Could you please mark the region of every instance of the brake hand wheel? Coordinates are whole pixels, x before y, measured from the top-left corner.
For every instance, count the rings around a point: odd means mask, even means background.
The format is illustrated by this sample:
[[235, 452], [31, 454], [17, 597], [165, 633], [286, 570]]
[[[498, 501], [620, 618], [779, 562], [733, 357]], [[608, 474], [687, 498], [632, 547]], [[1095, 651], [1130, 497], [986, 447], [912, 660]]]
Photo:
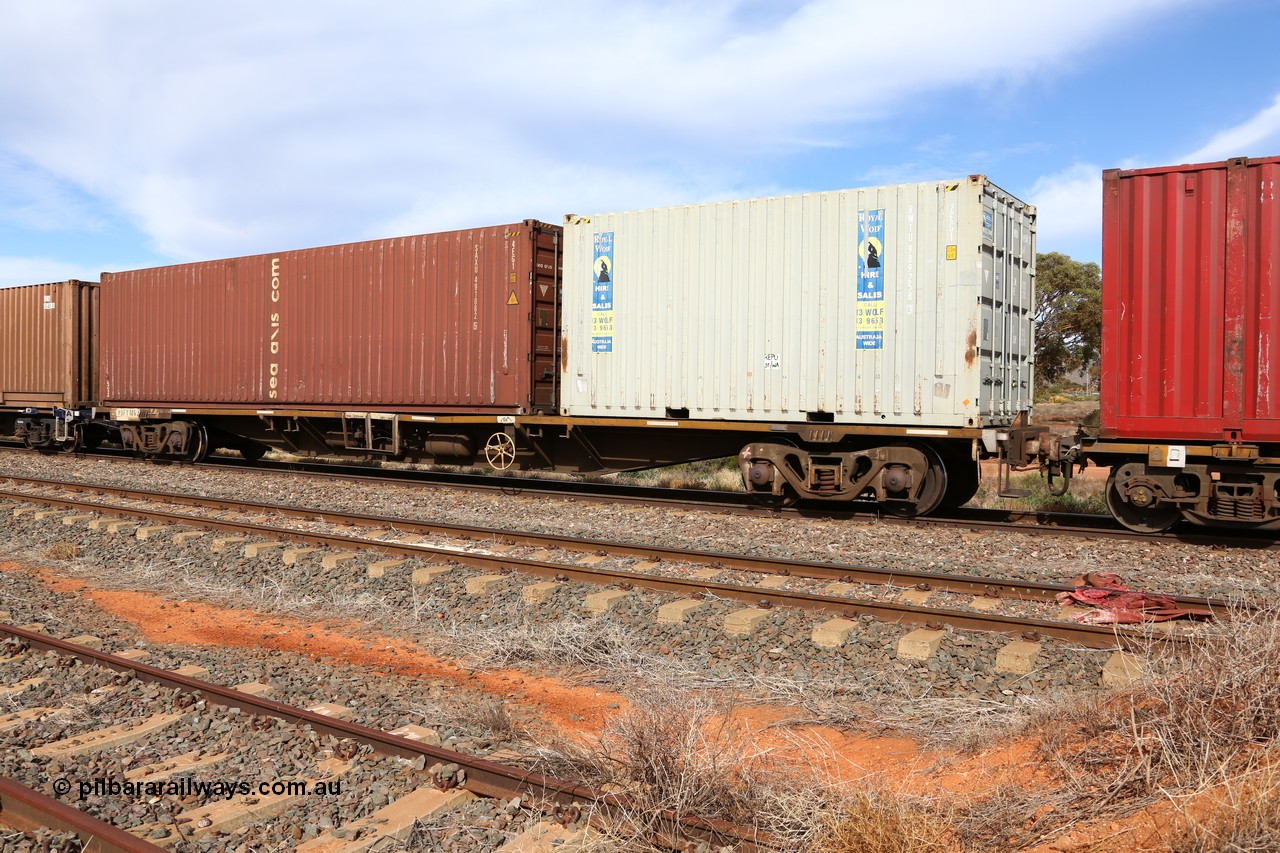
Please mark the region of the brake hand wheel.
[[491, 467], [497, 470], [506, 470], [514, 464], [516, 453], [516, 447], [513, 438], [505, 432], [496, 432], [490, 436], [484, 448], [486, 460]]

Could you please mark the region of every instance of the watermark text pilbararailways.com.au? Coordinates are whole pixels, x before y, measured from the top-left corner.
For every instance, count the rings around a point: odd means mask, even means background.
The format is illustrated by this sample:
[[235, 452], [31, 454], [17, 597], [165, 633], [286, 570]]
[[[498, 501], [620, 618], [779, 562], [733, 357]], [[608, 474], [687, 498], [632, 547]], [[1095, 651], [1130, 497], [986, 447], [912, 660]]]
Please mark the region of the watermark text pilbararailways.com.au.
[[258, 795], [327, 796], [342, 794], [343, 785], [341, 779], [315, 781], [301, 780], [250, 781], [242, 779], [203, 779], [184, 776], [164, 780], [140, 781], [101, 778], [73, 781], [66, 778], [55, 779], [51, 785], [56, 796], [63, 797], [72, 794], [82, 801], [92, 797], [133, 798], [164, 796], [180, 797], [195, 796], [207, 799], [230, 799], [236, 796]]

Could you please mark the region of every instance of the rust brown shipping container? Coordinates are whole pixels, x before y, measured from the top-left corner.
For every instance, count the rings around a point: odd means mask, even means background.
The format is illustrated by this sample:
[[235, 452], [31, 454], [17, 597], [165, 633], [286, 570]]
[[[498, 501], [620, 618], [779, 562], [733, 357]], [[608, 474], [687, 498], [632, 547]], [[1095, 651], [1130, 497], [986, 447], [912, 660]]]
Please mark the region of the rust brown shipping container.
[[104, 406], [353, 409], [516, 413], [555, 408], [558, 373], [554, 368], [561, 229], [533, 221], [521, 223], [291, 251], [102, 275], [100, 384]]
[[94, 319], [98, 295], [98, 284], [73, 280], [62, 282], [0, 289], [0, 403], [5, 410], [32, 408], [47, 411], [56, 406], [70, 408], [92, 403], [95, 397], [93, 360], [96, 337]]

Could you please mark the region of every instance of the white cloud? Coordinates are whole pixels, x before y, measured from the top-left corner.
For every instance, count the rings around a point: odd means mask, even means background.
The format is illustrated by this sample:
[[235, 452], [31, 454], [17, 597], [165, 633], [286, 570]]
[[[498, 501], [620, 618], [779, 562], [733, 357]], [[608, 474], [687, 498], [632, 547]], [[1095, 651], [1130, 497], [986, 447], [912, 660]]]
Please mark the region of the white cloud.
[[1245, 156], [1249, 157], [1272, 156], [1280, 152], [1280, 94], [1272, 104], [1244, 122], [1216, 133], [1204, 146], [1185, 156], [1183, 162], [1194, 163], [1222, 160], [1234, 157]]
[[1042, 252], [1061, 252], [1081, 261], [1100, 261], [1102, 200], [1101, 168], [1093, 164], [1077, 163], [1062, 171], [1039, 178], [1030, 190], [1029, 201], [1037, 207], [1037, 236], [1038, 250]]
[[[1004, 85], [1054, 68], [1128, 26], [1163, 14], [1189, 0], [1082, 0], [1069, 4], [927, 0], [906, 4], [844, 0], [815, 0], [763, 19], [750, 2], [563, 2], [533, 7], [505, 0], [448, 4], [382, 2], [355, 6], [323, 0], [178, 4], [149, 0], [117, 4], [70, 0], [9, 7], [0, 36], [0, 140], [13, 154], [122, 213], [167, 256], [189, 259], [543, 216], [752, 193], [758, 184], [751, 165], [762, 157], [836, 144], [894, 112], [903, 98], [963, 86]], [[50, 42], [75, 62], [49, 62]]]

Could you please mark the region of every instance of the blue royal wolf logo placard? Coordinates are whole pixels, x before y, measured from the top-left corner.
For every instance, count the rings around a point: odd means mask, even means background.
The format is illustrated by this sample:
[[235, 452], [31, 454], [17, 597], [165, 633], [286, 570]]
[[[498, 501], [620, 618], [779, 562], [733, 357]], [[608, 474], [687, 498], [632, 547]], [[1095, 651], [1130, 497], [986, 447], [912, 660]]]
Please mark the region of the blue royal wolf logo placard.
[[858, 252], [855, 325], [856, 349], [882, 349], [885, 315], [884, 289], [885, 257], [885, 209], [858, 211]]
[[592, 334], [592, 353], [611, 353], [613, 349], [613, 326], [614, 322], [613, 291], [615, 275], [613, 246], [614, 240], [614, 231], [594, 233], [593, 240]]

